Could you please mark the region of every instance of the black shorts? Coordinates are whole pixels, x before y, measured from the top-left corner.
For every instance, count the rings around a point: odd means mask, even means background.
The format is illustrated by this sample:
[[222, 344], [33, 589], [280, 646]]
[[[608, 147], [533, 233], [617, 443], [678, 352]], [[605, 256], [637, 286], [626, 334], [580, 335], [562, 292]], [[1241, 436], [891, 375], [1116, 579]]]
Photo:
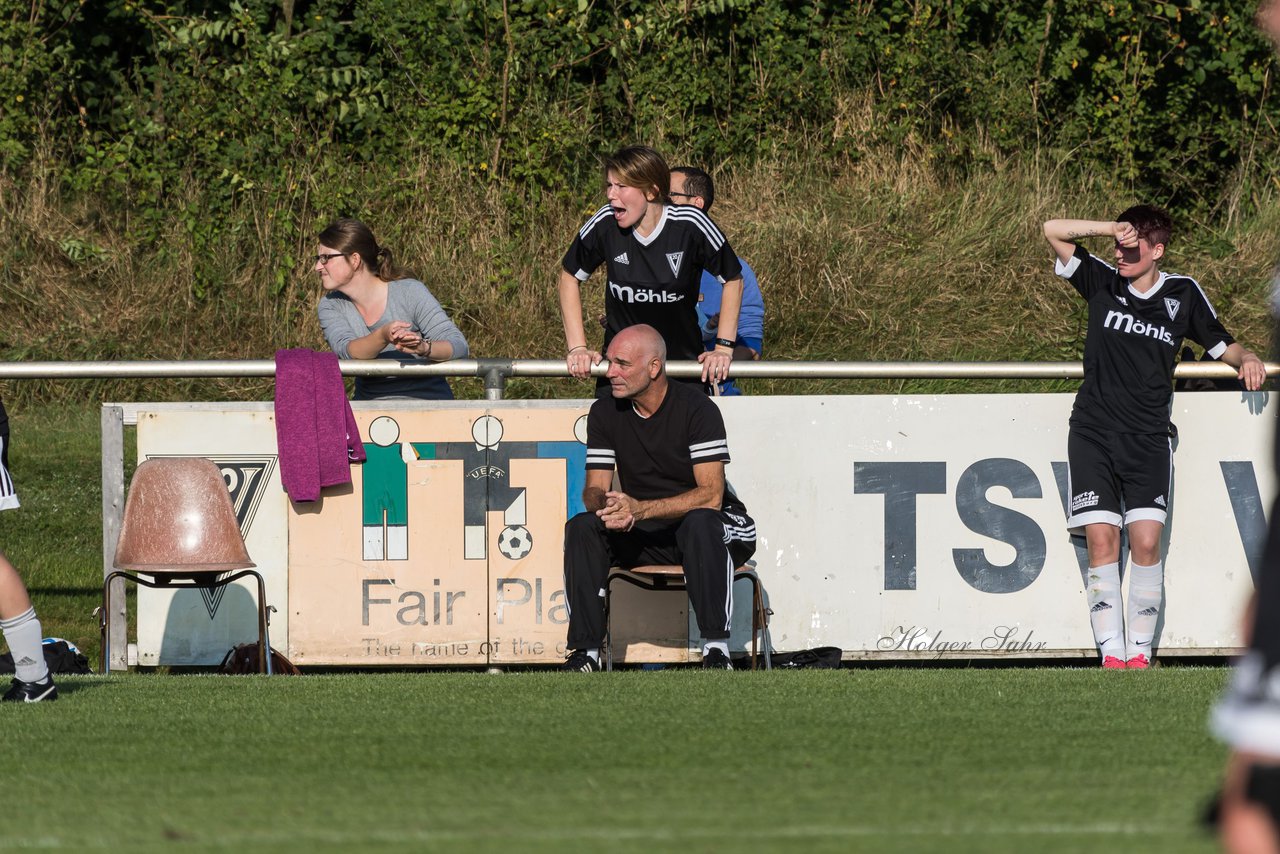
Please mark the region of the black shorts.
[[1072, 533], [1081, 533], [1086, 525], [1101, 523], [1120, 527], [1142, 519], [1165, 524], [1171, 491], [1173, 456], [1169, 435], [1118, 433], [1073, 424], [1068, 434], [1068, 484], [1069, 506], [1067, 526]]
[[[1280, 832], [1280, 766], [1272, 764], [1252, 764], [1247, 768], [1245, 787], [1243, 798], [1245, 802], [1259, 806], [1266, 810], [1273, 825]], [[1209, 805], [1202, 819], [1205, 824], [1215, 828], [1221, 825], [1222, 794], [1220, 791]]]

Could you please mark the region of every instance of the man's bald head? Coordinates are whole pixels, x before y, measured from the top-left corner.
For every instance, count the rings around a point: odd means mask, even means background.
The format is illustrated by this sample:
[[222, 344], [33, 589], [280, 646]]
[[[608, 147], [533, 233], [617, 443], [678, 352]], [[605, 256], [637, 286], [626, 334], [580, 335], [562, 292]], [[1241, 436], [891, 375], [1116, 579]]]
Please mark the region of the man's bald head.
[[613, 351], [615, 346], [632, 348], [634, 352], [634, 361], [649, 361], [656, 358], [665, 365], [667, 355], [665, 341], [655, 328], [647, 324], [638, 324], [623, 329], [614, 338], [609, 349]]
[[613, 397], [623, 399], [638, 399], [655, 392], [660, 400], [665, 393], [666, 383], [665, 371], [666, 347], [664, 339], [651, 325], [639, 324], [621, 330], [611, 341], [606, 356], [610, 363], [606, 376], [610, 383]]

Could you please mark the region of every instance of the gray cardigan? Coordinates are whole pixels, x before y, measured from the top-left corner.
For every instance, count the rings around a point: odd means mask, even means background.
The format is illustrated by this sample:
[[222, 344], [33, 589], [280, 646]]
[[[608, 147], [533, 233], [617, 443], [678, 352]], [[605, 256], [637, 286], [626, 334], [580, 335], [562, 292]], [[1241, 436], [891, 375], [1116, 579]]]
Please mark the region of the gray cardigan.
[[[416, 279], [400, 279], [389, 282], [387, 304], [383, 315], [372, 325], [366, 324], [355, 305], [346, 295], [336, 291], [326, 293], [319, 303], [317, 311], [322, 330], [329, 347], [342, 359], [350, 359], [348, 347], [351, 342], [392, 321], [409, 321], [412, 330], [431, 340], [449, 342], [453, 348], [453, 358], [465, 358], [470, 352], [465, 338], [424, 284]], [[452, 399], [452, 393], [444, 379], [437, 377], [357, 377], [354, 399], [361, 400], [390, 397], [407, 397], [429, 399]], [[392, 345], [387, 345], [377, 357], [407, 362], [418, 361], [417, 357], [399, 351]]]

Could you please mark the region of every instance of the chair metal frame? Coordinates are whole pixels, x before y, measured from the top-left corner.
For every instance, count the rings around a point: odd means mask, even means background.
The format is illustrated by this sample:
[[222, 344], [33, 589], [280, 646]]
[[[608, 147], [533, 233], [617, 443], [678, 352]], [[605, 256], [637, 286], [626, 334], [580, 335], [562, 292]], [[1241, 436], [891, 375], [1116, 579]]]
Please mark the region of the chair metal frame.
[[195, 588], [214, 589], [225, 586], [243, 577], [251, 576], [256, 579], [258, 588], [258, 608], [260, 673], [272, 675], [269, 635], [269, 608], [266, 598], [265, 582], [261, 574], [252, 569], [244, 569], [230, 573], [157, 570], [153, 572], [140, 571], [153, 577], [150, 581], [133, 572], [116, 569], [105, 577], [103, 588], [103, 602], [100, 614], [100, 622], [102, 657], [102, 673], [109, 673], [110, 645], [111, 582], [119, 577], [150, 588]]
[[[652, 565], [611, 569], [605, 587], [605, 626], [604, 651], [606, 671], [613, 671], [612, 616], [611, 592], [614, 581], [623, 581], [643, 590], [656, 591], [687, 591], [687, 584], [682, 565]], [[762, 648], [766, 671], [771, 669], [771, 644], [769, 636], [768, 619], [772, 611], [765, 606], [761, 585], [756, 569], [748, 564], [735, 569], [733, 582], [744, 579], [748, 580], [752, 587], [752, 621], [751, 670], [758, 670], [759, 653]], [[759, 638], [760, 647], [756, 646]]]
[[132, 478], [115, 550], [114, 569], [104, 577], [101, 609], [99, 613], [103, 674], [110, 673], [111, 662], [112, 587], [116, 578], [154, 589], [193, 588], [215, 590], [251, 575], [257, 582], [260, 672], [271, 675], [268, 604], [264, 577], [254, 570], [221, 472], [216, 464], [204, 457], [161, 457], [140, 462]]

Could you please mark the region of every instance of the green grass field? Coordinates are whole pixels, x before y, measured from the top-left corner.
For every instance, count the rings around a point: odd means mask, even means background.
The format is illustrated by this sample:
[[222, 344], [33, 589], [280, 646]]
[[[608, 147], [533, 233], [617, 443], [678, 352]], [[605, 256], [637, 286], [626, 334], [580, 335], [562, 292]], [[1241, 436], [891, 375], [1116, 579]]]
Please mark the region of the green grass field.
[[[1195, 820], [1216, 783], [1226, 751], [1206, 733], [1206, 715], [1225, 678], [1224, 668], [1170, 666], [1143, 673], [1107, 673], [1090, 668], [857, 668], [838, 672], [710, 673], [680, 670], [583, 675], [548, 673], [352, 673], [270, 678], [151, 674], [61, 678], [62, 699], [56, 704], [0, 709], [6, 767], [0, 778], [0, 850], [223, 851], [1018, 851], [1213, 851]], [[24, 507], [0, 515], [0, 543], [26, 578], [47, 633], [72, 639], [96, 662], [98, 644], [94, 617], [101, 575], [97, 410], [50, 407], [13, 412], [14, 467]]]
[[943, 852], [1212, 851], [1214, 845], [1195, 823], [1222, 766], [1225, 751], [1205, 732], [1206, 713], [1225, 680], [1223, 668], [1169, 666], [1138, 674], [1073, 668], [891, 668], [763, 673], [678, 670], [587, 675], [550, 673], [365, 673], [295, 677], [155, 675], [62, 678], [58, 703], [0, 708], [7, 760], [0, 784], [6, 806], [0, 819], [0, 850], [365, 851], [932, 851]]

